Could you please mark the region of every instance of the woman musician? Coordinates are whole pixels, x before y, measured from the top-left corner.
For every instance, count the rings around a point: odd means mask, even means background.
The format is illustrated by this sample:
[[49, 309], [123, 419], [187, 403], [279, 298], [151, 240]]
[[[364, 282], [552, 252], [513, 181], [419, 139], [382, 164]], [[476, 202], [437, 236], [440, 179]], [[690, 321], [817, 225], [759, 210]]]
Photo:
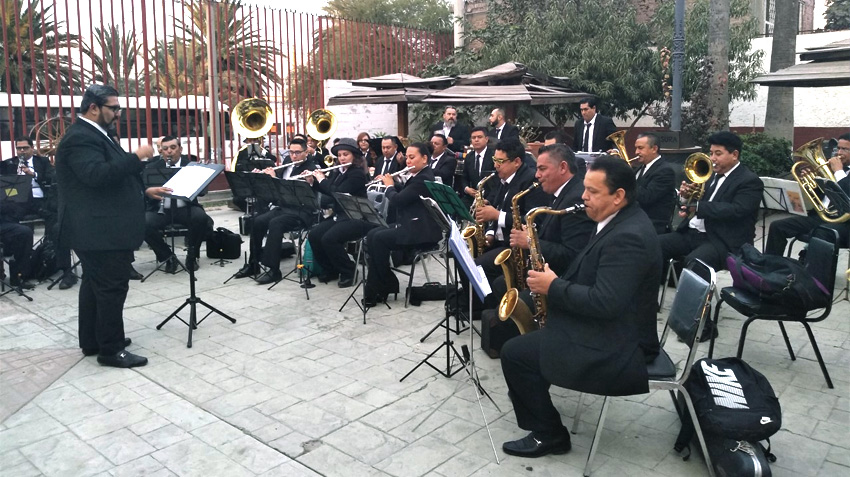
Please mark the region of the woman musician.
[[[326, 283], [339, 278], [338, 287], [343, 288], [352, 286], [356, 266], [344, 248], [347, 242], [361, 238], [374, 226], [362, 220], [349, 219], [338, 202], [333, 200], [333, 217], [320, 223], [310, 230], [308, 237], [315, 261], [323, 270], [319, 277], [319, 282]], [[332, 148], [332, 152], [337, 158], [340, 165], [347, 166], [333, 171], [326, 177], [324, 173], [316, 172], [315, 179], [308, 178], [313, 184], [314, 189], [333, 199], [335, 193], [345, 193], [361, 197], [366, 197], [367, 172], [365, 159], [356, 141], [352, 138], [343, 138]]]
[[364, 306], [371, 307], [386, 300], [387, 294], [399, 292], [399, 282], [390, 268], [390, 253], [394, 250], [431, 247], [442, 238], [441, 229], [428, 212], [419, 196], [430, 196], [425, 183], [435, 179], [433, 170], [428, 166], [430, 157], [429, 146], [423, 143], [413, 143], [406, 149], [406, 161], [411, 176], [402, 186], [394, 184], [394, 177], [388, 173], [379, 177], [387, 189], [385, 198], [397, 212], [397, 224], [394, 228], [379, 227], [369, 231], [367, 238], [367, 244], [369, 248], [367, 280], [365, 290]]

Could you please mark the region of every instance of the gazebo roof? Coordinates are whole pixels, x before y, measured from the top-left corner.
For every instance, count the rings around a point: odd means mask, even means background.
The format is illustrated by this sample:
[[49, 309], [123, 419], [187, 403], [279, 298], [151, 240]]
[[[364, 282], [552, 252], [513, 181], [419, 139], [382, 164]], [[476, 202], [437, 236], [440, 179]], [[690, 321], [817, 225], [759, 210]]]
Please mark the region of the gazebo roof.
[[806, 52], [800, 53], [800, 60], [809, 62], [798, 64], [759, 76], [751, 81], [760, 84], [770, 86], [805, 87], [850, 86], [850, 38], [831, 43], [820, 47], [808, 48]]

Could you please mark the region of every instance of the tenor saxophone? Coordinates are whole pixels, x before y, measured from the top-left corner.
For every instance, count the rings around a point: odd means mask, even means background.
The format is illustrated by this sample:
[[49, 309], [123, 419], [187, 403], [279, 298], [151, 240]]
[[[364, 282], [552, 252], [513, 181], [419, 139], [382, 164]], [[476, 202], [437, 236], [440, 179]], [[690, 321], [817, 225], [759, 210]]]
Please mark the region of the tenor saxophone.
[[[469, 226], [464, 229], [461, 236], [466, 240], [472, 256], [476, 257], [483, 253], [486, 246], [484, 224], [483, 222], [476, 222], [474, 226]], [[493, 172], [479, 181], [476, 188], [476, 192], [473, 204], [470, 212], [474, 215], [474, 211], [478, 208], [485, 206], [483, 196], [484, 184], [497, 174]]]

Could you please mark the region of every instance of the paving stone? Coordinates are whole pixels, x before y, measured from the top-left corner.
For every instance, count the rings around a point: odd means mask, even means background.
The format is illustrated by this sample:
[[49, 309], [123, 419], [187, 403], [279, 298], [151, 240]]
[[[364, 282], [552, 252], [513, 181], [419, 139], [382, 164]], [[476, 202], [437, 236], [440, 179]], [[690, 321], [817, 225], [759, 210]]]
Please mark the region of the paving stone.
[[179, 475], [225, 475], [233, 477], [252, 476], [252, 472], [230, 459], [220, 452], [197, 439], [190, 438], [153, 453], [152, 457], [161, 463], [169, 470]]
[[191, 438], [191, 435], [179, 427], [172, 424], [167, 425], [142, 435], [140, 437], [153, 446], [158, 449], [166, 448], [178, 442]]
[[301, 457], [297, 460], [317, 472], [323, 475], [334, 475], [344, 468], [345, 477], [369, 477], [386, 476], [387, 474], [366, 464], [335, 448], [328, 445], [322, 445]]
[[39, 469], [45, 476], [58, 476], [63, 475], [86, 476], [95, 475], [112, 467], [109, 461], [73, 434], [69, 432], [64, 432], [25, 446], [21, 447], [21, 451], [33, 465]]
[[116, 431], [102, 436], [92, 440], [90, 443], [100, 453], [116, 465], [124, 464], [154, 451], [155, 449], [130, 431], [126, 429], [120, 429]]
[[353, 422], [323, 438], [323, 442], [333, 446], [367, 464], [373, 465], [406, 447], [404, 442], [378, 430], [357, 422]]
[[219, 420], [193, 430], [191, 434], [211, 446], [218, 447], [224, 444], [240, 438], [246, 434], [243, 431], [224, 421]]
[[131, 425], [149, 418], [153, 416], [153, 412], [140, 404], [133, 404], [126, 407], [88, 418], [86, 421], [70, 424], [69, 427], [72, 431], [83, 439], [87, 441], [94, 438]]
[[272, 416], [279, 421], [298, 432], [314, 438], [319, 438], [326, 435], [343, 426], [346, 421], [309, 403], [302, 402], [294, 405]]
[[217, 449], [234, 461], [240, 464], [256, 474], [260, 474], [280, 465], [290, 460], [287, 456], [272, 448], [249, 436], [244, 435], [241, 437], [218, 446]]
[[166, 470], [163, 465], [148, 455], [146, 455], [114, 468], [110, 470], [110, 474], [116, 477], [147, 477], [159, 471]]
[[4, 450], [17, 449], [23, 446], [57, 434], [63, 433], [66, 429], [60, 422], [50, 417], [43, 418], [25, 422], [15, 427], [0, 431], [0, 443], [2, 443]]
[[391, 475], [403, 476], [418, 475], [424, 475], [461, 451], [449, 443], [433, 437], [427, 436], [392, 454], [375, 466]]

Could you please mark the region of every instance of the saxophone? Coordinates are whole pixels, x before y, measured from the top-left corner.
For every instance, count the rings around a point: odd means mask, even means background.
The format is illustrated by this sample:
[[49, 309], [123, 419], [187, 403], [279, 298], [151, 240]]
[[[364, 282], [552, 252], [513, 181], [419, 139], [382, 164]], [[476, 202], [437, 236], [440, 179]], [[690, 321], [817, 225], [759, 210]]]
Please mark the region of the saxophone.
[[[519, 299], [519, 290], [515, 288], [509, 288], [507, 293], [503, 297], [499, 305], [498, 311], [500, 320], [504, 321], [509, 318], [513, 319], [522, 334], [545, 327], [547, 308], [546, 295], [531, 293], [536, 312], [532, 313], [525, 302]], [[539, 239], [535, 220], [539, 214], [564, 215], [578, 213], [585, 209], [584, 204], [576, 204], [575, 206], [564, 209], [553, 209], [549, 207], [537, 207], [530, 210], [526, 216], [527, 230], [526, 228], [529, 244], [529, 256], [531, 269], [539, 272], [544, 270], [545, 260], [540, 249]]]
[[[484, 231], [484, 224], [476, 222], [475, 226], [468, 226], [462, 232], [462, 237], [466, 240], [472, 256], [476, 257], [483, 253], [486, 246]], [[485, 206], [483, 196], [484, 184], [497, 174], [493, 172], [479, 181], [476, 188], [476, 192], [473, 204], [470, 213], [474, 216], [475, 209]]]
[[[524, 252], [522, 248], [517, 247], [512, 249], [507, 249], [499, 253], [493, 263], [502, 267], [503, 272], [508, 289], [513, 288], [522, 289], [526, 288], [525, 281], [525, 261]], [[522, 230], [522, 218], [518, 200], [539, 186], [539, 183], [535, 182], [528, 188], [516, 194], [512, 198], [512, 215], [513, 229], [518, 230]]]

